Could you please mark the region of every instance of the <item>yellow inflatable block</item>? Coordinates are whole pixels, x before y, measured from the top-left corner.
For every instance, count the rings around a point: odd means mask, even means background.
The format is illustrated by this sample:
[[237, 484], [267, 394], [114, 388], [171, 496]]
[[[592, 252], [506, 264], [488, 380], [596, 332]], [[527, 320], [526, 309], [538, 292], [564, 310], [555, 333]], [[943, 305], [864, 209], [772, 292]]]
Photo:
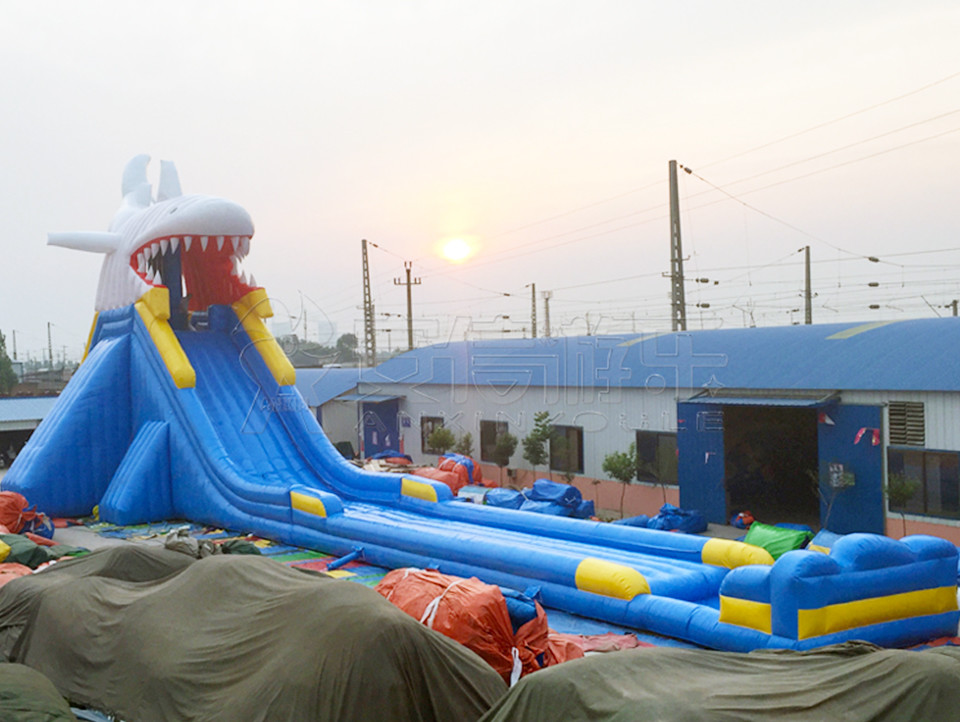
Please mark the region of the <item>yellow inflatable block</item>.
[[580, 590], [615, 598], [629, 600], [640, 594], [649, 594], [650, 590], [648, 582], [640, 572], [630, 567], [604, 560], [593, 558], [586, 558], [578, 566], [575, 577], [576, 586]]

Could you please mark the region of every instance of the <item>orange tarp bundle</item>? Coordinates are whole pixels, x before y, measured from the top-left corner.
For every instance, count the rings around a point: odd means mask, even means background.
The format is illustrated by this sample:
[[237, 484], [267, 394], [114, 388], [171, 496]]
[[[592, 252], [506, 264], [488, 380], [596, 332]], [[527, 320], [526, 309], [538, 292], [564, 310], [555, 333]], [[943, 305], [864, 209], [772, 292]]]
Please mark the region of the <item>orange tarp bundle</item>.
[[419, 476], [439, 481], [449, 486], [454, 495], [464, 486], [463, 475], [457, 473], [453, 471], [445, 471], [431, 467], [421, 467], [412, 472]]
[[7, 528], [12, 533], [19, 533], [27, 521], [31, 521], [41, 515], [35, 510], [27, 510], [29, 503], [25, 497], [17, 492], [3, 491], [0, 494], [0, 524]]
[[522, 626], [514, 634], [504, 598], [498, 587], [486, 584], [474, 577], [467, 579], [442, 574], [435, 570], [409, 569], [391, 570], [376, 587], [377, 591], [396, 606], [428, 626], [459, 642], [479, 655], [509, 683], [513, 684], [520, 675], [535, 671], [545, 665], [544, 655], [548, 649], [548, 629], [546, 615], [537, 603], [537, 616]]
[[[461, 486], [472, 485], [481, 485], [483, 481], [481, 466], [469, 457], [463, 457], [470, 460], [470, 465], [461, 463], [454, 457], [442, 457], [436, 467], [441, 470], [456, 473], [461, 480]], [[472, 478], [470, 470], [471, 465], [473, 470]]]

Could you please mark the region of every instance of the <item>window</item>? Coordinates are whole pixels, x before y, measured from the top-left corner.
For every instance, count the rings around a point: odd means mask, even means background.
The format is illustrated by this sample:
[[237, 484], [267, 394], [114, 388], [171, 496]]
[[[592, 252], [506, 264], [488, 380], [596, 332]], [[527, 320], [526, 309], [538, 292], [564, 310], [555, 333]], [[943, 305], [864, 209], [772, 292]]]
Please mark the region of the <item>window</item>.
[[496, 463], [494, 450], [496, 445], [497, 438], [502, 435], [508, 433], [508, 423], [503, 421], [490, 421], [480, 420], [480, 460], [486, 462]]
[[921, 447], [925, 445], [925, 431], [924, 404], [920, 402], [889, 402], [888, 407], [889, 431], [889, 444], [894, 445], [914, 446]]
[[550, 466], [552, 470], [570, 473], [583, 473], [583, 431], [582, 427], [554, 425], [553, 430], [554, 434], [550, 442]]
[[960, 454], [953, 452], [942, 452], [913, 449], [892, 449], [888, 450], [888, 475], [900, 474], [918, 484], [912, 498], [901, 508], [891, 507], [891, 511], [922, 514], [945, 517], [960, 518]]
[[652, 431], [636, 431], [636, 443], [638, 463], [637, 477], [640, 481], [673, 485], [678, 485], [678, 463], [676, 433]]
[[428, 438], [435, 430], [444, 426], [444, 421], [443, 417], [437, 417], [421, 416], [420, 422], [421, 432], [421, 452], [427, 454], [438, 454], [440, 452], [431, 448], [428, 443]]

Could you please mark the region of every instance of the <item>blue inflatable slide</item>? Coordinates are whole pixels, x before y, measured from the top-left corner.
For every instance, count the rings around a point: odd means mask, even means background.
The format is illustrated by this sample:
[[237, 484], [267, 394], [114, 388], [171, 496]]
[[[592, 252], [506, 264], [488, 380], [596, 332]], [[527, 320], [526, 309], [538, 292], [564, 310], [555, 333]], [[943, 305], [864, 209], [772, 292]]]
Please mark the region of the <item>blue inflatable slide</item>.
[[788, 552], [775, 563], [764, 549], [734, 541], [490, 507], [454, 500], [447, 486], [412, 474], [367, 473], [346, 461], [327, 439], [293, 384], [295, 372], [262, 321], [271, 314], [265, 291], [238, 269], [254, 231], [245, 210], [220, 199], [181, 195], [173, 166], [165, 165], [156, 201], [139, 174], [146, 157], [137, 157], [124, 173], [124, 204], [107, 233], [57, 234], [50, 243], [107, 254], [86, 359], [3, 480], [3, 488], [18, 491], [50, 515], [87, 515], [98, 505], [101, 518], [121, 525], [177, 518], [209, 523], [339, 555], [357, 554], [374, 565], [429, 567], [518, 590], [538, 587], [544, 606], [721, 649], [740, 651], [769, 647], [804, 649], [855, 638], [899, 647], [957, 633], [956, 548], [942, 540], [920, 535], [900, 541], [859, 533], [840, 538], [829, 550]]

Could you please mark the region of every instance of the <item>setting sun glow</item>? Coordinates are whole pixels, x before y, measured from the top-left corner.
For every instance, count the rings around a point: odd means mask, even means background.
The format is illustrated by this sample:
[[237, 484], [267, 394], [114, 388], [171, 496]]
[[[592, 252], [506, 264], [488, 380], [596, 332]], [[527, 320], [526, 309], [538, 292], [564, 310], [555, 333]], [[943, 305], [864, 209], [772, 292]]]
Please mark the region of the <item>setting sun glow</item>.
[[441, 252], [442, 256], [447, 260], [453, 263], [461, 263], [466, 260], [473, 254], [474, 250], [470, 243], [462, 238], [454, 238], [445, 242], [442, 247]]

